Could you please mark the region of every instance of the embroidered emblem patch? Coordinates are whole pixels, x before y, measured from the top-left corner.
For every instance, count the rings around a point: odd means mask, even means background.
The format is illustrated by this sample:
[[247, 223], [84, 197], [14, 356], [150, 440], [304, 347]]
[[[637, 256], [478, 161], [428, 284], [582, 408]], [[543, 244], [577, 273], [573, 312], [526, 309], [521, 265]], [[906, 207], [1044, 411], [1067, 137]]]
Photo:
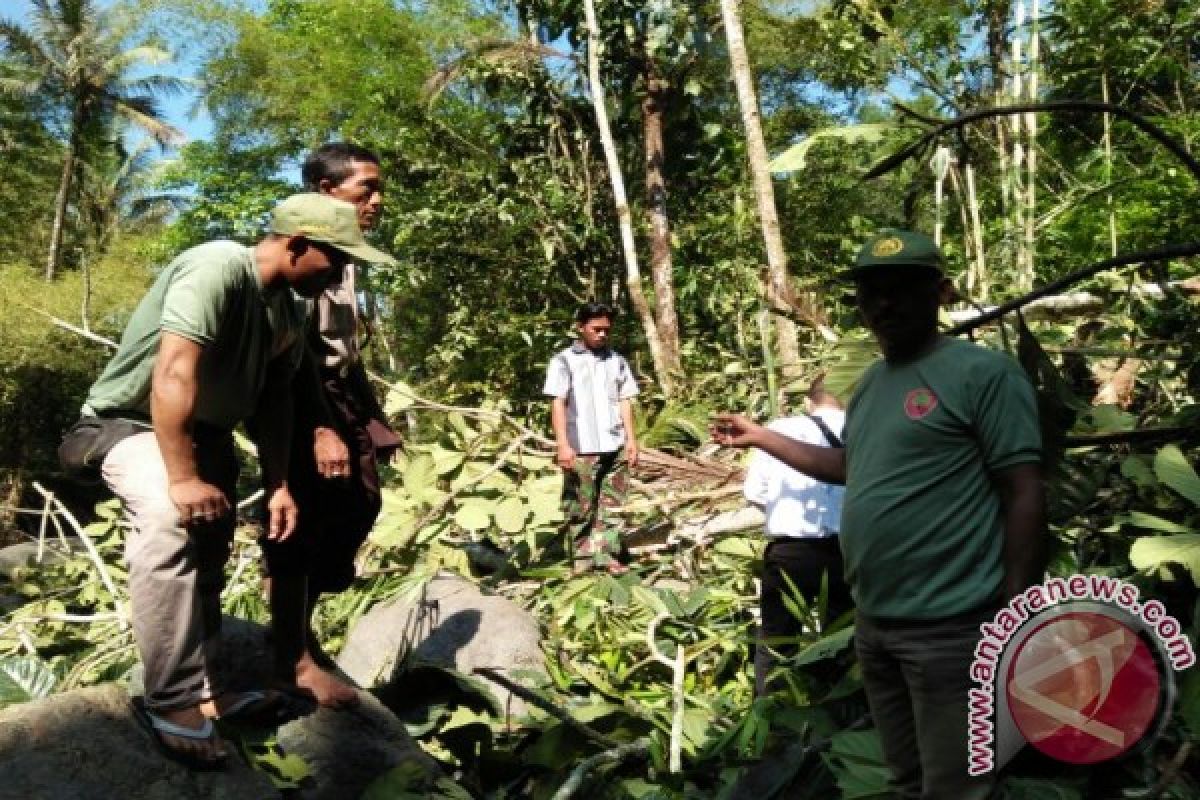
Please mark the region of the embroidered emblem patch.
[[903, 241], [897, 237], [889, 237], [878, 240], [873, 246], [871, 252], [874, 257], [887, 257], [895, 255], [899, 253], [903, 250]]
[[910, 391], [905, 398], [904, 406], [905, 412], [909, 419], [918, 420], [923, 418], [936, 408], [938, 400], [935, 394], [928, 388], [919, 388]]

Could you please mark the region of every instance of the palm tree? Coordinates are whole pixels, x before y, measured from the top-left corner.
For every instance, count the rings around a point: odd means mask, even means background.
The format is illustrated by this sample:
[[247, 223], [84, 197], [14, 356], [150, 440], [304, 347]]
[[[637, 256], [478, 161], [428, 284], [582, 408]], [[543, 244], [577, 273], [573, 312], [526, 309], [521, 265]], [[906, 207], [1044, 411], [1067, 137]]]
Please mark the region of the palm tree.
[[89, 131], [104, 130], [114, 117], [124, 118], [163, 146], [182, 140], [182, 132], [163, 121], [156, 97], [182, 91], [189, 83], [162, 74], [131, 78], [134, 67], [161, 65], [173, 58], [167, 50], [149, 43], [127, 48], [126, 43], [133, 29], [134, 18], [114, 10], [100, 10], [92, 0], [30, 0], [33, 9], [26, 27], [0, 19], [0, 41], [6, 48], [14, 69], [0, 76], [0, 91], [42, 97], [49, 101], [61, 127], [66, 145], [56, 198], [45, 276], [50, 281], [58, 268], [66, 214], [79, 159]]
[[140, 139], [130, 147], [124, 135], [127, 124], [119, 124], [114, 126], [94, 156], [89, 152], [79, 176], [76, 202], [79, 218], [94, 249], [104, 251], [125, 231], [161, 224], [187, 206], [189, 199], [183, 192], [161, 191], [155, 188], [160, 176], [176, 162], [153, 158], [154, 142], [149, 138]]

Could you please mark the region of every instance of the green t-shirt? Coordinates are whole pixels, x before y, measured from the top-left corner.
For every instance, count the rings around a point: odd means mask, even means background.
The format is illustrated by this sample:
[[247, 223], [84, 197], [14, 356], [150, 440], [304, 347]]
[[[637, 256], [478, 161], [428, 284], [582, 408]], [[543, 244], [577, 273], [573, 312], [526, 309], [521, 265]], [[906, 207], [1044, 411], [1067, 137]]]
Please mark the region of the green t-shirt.
[[263, 289], [252, 249], [230, 241], [216, 241], [189, 249], [170, 262], [135, 310], [122, 336], [118, 350], [89, 392], [83, 412], [149, 419], [151, 379], [162, 331], [169, 331], [203, 346], [198, 373], [198, 393], [193, 419], [223, 429], [231, 429], [254, 412], [270, 365], [293, 371], [301, 353], [308, 305], [287, 287]]
[[892, 619], [938, 619], [970, 611], [1000, 597], [1003, 577], [1003, 519], [998, 491], [988, 473], [1042, 458], [1034, 390], [1017, 364], [1008, 356], [959, 340], [943, 338], [933, 350], [912, 363], [892, 365], [881, 359], [867, 370], [848, 407], [846, 429], [847, 476], [841, 535], [846, 570], [859, 610], [871, 616]]

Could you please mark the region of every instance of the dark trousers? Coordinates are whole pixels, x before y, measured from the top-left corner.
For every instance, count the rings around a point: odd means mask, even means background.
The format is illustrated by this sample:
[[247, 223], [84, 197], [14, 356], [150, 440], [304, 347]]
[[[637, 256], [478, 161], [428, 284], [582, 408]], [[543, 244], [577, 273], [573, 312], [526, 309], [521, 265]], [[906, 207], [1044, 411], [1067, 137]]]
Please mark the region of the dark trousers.
[[757, 636], [754, 659], [756, 694], [761, 696], [768, 690], [768, 675], [776, 662], [776, 654], [785, 659], [796, 654], [795, 639], [803, 632], [802, 623], [787, 609], [784, 598], [790, 595], [789, 580], [810, 605], [815, 603], [820, 594], [823, 577], [828, 574], [827, 621], [835, 619], [853, 606], [849, 588], [844, 580], [842, 556], [838, 539], [833, 537], [782, 539], [771, 541], [766, 547], [761, 584], [760, 611], [761, 618]]
[[[332, 423], [349, 450], [351, 475], [343, 478], [324, 478], [318, 474], [313, 447], [315, 428], [319, 423], [311, 402], [297, 402], [295, 430], [288, 475], [289, 489], [299, 509], [296, 532], [283, 542], [261, 541], [269, 575], [307, 575], [310, 596], [344, 591], [354, 580], [356, 554], [372, 529], [382, 505], [376, 445], [370, 431], [372, 420], [367, 418], [356, 395], [364, 389], [330, 372], [323, 376], [322, 391], [335, 418]], [[313, 392], [318, 388], [306, 384], [302, 372], [295, 383], [296, 392]]]
[[992, 616], [994, 609], [941, 620], [919, 621], [883, 621], [858, 614], [855, 641], [869, 706], [892, 774], [892, 789], [898, 797], [926, 800], [970, 800], [990, 797], [995, 781], [994, 773], [972, 778], [968, 773], [968, 691], [971, 686], [970, 667], [980, 635], [979, 625]]

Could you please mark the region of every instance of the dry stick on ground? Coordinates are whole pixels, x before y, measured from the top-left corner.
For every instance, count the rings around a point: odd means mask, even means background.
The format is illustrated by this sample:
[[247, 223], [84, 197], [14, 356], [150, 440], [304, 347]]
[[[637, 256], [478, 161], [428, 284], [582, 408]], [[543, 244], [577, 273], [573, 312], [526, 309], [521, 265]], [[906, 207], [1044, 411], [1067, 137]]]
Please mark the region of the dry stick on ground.
[[671, 616], [665, 612], [657, 615], [649, 624], [646, 631], [646, 642], [654, 660], [672, 669], [672, 696], [673, 710], [671, 732], [669, 746], [669, 771], [674, 774], [682, 772], [682, 759], [681, 755], [685, 705], [685, 697], [683, 689], [687, 660], [684, 645], [676, 643], [675, 659], [668, 658], [658, 647], [654, 635], [659, 624]]
[[489, 667], [476, 667], [473, 672], [491, 680], [519, 697], [549, 714], [578, 732], [594, 743], [609, 749], [621, 747], [621, 743], [614, 739], [575, 719], [552, 702], [539, 694], [511, 680], [497, 669]]
[[368, 377], [391, 390], [396, 391], [412, 399], [415, 405], [426, 409], [448, 413], [460, 413], [467, 416], [472, 416], [499, 420], [511, 426], [531, 440], [550, 448], [554, 448], [554, 441], [528, 428], [502, 412], [488, 409], [454, 406], [435, 402], [422, 397], [414, 392], [407, 386], [401, 387], [391, 382], [374, 372], [368, 371]]
[[643, 738], [631, 743], [620, 745], [592, 756], [579, 763], [567, 779], [553, 796], [551, 800], [567, 800], [573, 796], [576, 791], [582, 787], [584, 778], [596, 768], [607, 763], [619, 763], [636, 759], [645, 759], [649, 754], [649, 742]]
[[1146, 428], [1095, 434], [1081, 434], [1065, 436], [1062, 441], [1065, 446], [1072, 447], [1081, 447], [1098, 445], [1121, 444], [1130, 444], [1165, 439], [1191, 438], [1197, 434], [1197, 428], [1193, 426], [1174, 426], [1172, 427]]
[[[57, 509], [57, 513], [67, 520], [73, 528], [84, 545], [87, 552], [98, 572], [101, 580], [112, 596], [114, 607], [120, 610], [120, 595], [109, 573], [93, 543], [70, 511], [57, 498], [54, 494], [35, 481], [32, 485], [49, 503], [53, 503]], [[129, 622], [122, 615], [120, 622], [123, 629]]]
[[117, 343], [109, 339], [74, 325], [45, 311], [18, 301], [19, 305], [50, 320], [56, 326], [113, 349], [118, 347]]

